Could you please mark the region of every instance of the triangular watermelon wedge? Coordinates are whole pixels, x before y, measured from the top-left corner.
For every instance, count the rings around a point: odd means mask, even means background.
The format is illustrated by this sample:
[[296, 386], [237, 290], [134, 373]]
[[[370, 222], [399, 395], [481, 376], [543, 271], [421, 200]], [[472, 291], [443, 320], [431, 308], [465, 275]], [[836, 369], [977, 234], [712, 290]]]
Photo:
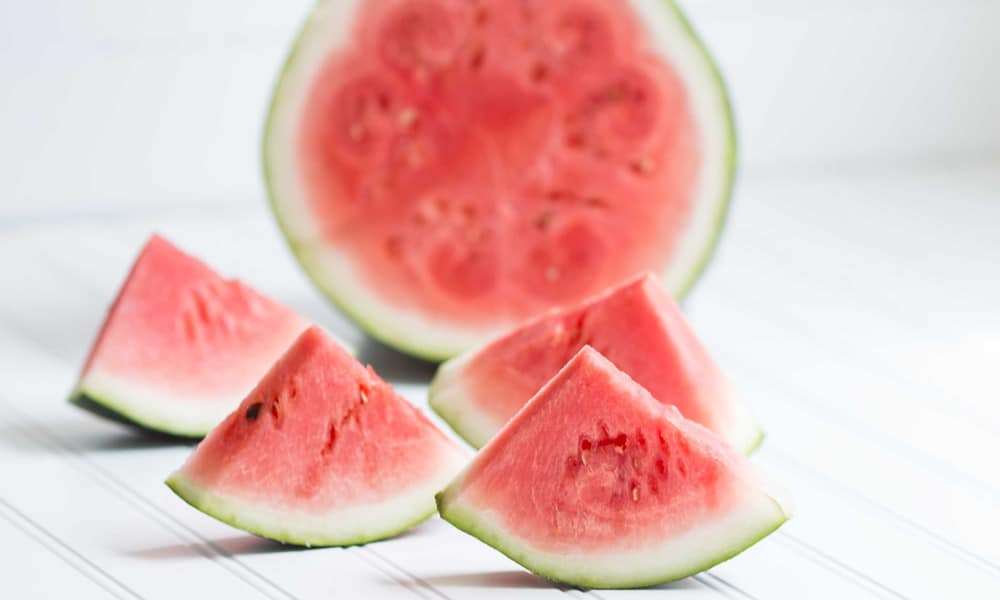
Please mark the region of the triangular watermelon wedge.
[[318, 328], [307, 329], [236, 410], [201, 442], [184, 466], [167, 480], [167, 484], [190, 505], [230, 525], [277, 541], [306, 546], [352, 545], [378, 540], [404, 531], [434, 513], [434, 496], [467, 462], [466, 452], [434, 426], [418, 409], [401, 397], [369, 367], [365, 368]]
[[653, 275], [646, 274], [575, 306], [549, 311], [479, 349], [468, 352], [442, 365], [431, 386], [430, 406], [474, 447], [482, 447], [583, 345], [591, 345], [648, 390], [660, 402], [676, 406], [684, 416], [706, 426], [741, 451], [748, 453], [758, 446], [764, 435], [730, 386], [725, 377], [690, 328], [676, 303]]
[[557, 581], [592, 588], [647, 586], [688, 576], [731, 558], [778, 528], [791, 514], [780, 492], [755, 471], [747, 459], [705, 428], [682, 417], [674, 407], [665, 406], [596, 351], [586, 346], [486, 445], [461, 475], [437, 497], [440, 515], [460, 529], [484, 541], [532, 571]]
[[294, 311], [263, 296], [236, 279], [224, 279], [203, 262], [183, 252], [157, 234], [148, 240], [117, 296], [92, 347], [70, 401], [94, 412], [156, 431], [186, 437], [202, 437], [228, 414], [309, 323]]

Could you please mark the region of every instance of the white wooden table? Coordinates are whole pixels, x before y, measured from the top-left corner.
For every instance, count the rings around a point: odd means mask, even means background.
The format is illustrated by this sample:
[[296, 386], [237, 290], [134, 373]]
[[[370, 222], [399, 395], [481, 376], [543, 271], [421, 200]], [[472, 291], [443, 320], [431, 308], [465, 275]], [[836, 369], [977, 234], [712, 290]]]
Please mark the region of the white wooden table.
[[790, 598], [995, 598], [1000, 596], [1000, 401], [1000, 323], [997, 260], [1000, 256], [1000, 163], [917, 174], [749, 181], [742, 187], [720, 255], [686, 307], [696, 327], [757, 412], [769, 436], [755, 459], [785, 481], [797, 497], [798, 513], [785, 527], [744, 554], [697, 577], [653, 590], [585, 592], [553, 586], [436, 518], [397, 539], [350, 549], [291, 550], [227, 527], [191, 509], [161, 484], [164, 476], [181, 463], [191, 448], [140, 434], [75, 409], [64, 400], [104, 311], [142, 240], [155, 228], [231, 275], [238, 275], [360, 345], [362, 356], [422, 407], [431, 368], [365, 341], [310, 288], [285, 248], [261, 201], [237, 210], [162, 212], [124, 216], [76, 217], [0, 225], [0, 270], [4, 281], [0, 319], [0, 560], [7, 597], [179, 597], [387, 597], [462, 598], [569, 595], [616, 598], [668, 591], [675, 597]]
[[229, 275], [240, 277], [359, 345], [361, 356], [421, 407], [432, 368], [366, 341], [307, 284], [267, 213], [259, 179], [257, 138], [271, 79], [309, 2], [91, 0], [0, 3], [0, 395], [0, 598], [372, 598], [647, 597], [763, 599], [1000, 598], [1000, 121], [994, 117], [999, 100], [1000, 4], [975, 0], [850, 0], [834, 4], [784, 0], [687, 0], [734, 86], [746, 169], [719, 255], [685, 307], [698, 331], [751, 404], [769, 435], [754, 460], [775, 473], [796, 495], [798, 514], [786, 526], [745, 553], [697, 577], [649, 590], [588, 592], [554, 586], [436, 518], [396, 539], [350, 549], [291, 550], [227, 527], [185, 505], [161, 483], [184, 460], [191, 447], [148, 437], [76, 409], [65, 401], [99, 322], [141, 243], [155, 229]]

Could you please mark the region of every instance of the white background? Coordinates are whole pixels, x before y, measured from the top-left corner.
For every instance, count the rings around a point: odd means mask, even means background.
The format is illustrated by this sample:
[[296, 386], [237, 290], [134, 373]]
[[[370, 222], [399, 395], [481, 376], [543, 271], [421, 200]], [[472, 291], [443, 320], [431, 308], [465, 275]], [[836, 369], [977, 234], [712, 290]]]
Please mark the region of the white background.
[[742, 175], [721, 253], [686, 307], [698, 331], [754, 407], [770, 436], [755, 460], [776, 473], [797, 495], [799, 514], [781, 532], [705, 575], [645, 592], [584, 592], [553, 587], [436, 519], [399, 539], [351, 550], [287, 551], [214, 522], [181, 503], [160, 482], [190, 449], [150, 440], [72, 409], [63, 400], [104, 310], [144, 237], [155, 228], [227, 273], [244, 279], [361, 344], [362, 355], [422, 406], [430, 368], [365, 342], [311, 290], [289, 256], [266, 211], [259, 171], [258, 140], [270, 86], [308, 2], [4, 0], [0, 5], [0, 315], [0, 568], [6, 597], [209, 597], [488, 597], [579, 595], [613, 598], [653, 593], [681, 597], [783, 598], [1000, 598], [1000, 469], [1000, 389], [996, 373], [1000, 358], [1000, 118], [1000, 3], [987, 1], [851, 0], [828, 3], [787, 0], [690, 0], [684, 3], [723, 67], [735, 98], [741, 135]]

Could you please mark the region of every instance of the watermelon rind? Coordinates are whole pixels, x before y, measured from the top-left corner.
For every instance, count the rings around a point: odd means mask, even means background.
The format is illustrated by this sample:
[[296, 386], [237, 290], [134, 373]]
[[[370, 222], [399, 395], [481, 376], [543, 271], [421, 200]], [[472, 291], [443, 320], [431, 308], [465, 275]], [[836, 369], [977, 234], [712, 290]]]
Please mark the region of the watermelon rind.
[[633, 588], [646, 587], [680, 579], [702, 572], [739, 554], [777, 529], [792, 516], [790, 509], [776, 498], [763, 493], [744, 498], [738, 507], [714, 521], [696, 526], [686, 532], [663, 543], [660, 547], [632, 549], [610, 549], [604, 552], [547, 552], [532, 548], [506, 531], [494, 515], [471, 506], [461, 500], [459, 492], [464, 480], [464, 472], [448, 488], [436, 495], [438, 510], [442, 518], [461, 530], [491, 546], [529, 570], [550, 580], [586, 588]]
[[[324, 244], [322, 233], [306, 209], [306, 195], [296, 175], [296, 129], [305, 94], [321, 62], [347, 37], [356, 1], [328, 0], [319, 2], [303, 26], [277, 80], [265, 124], [262, 146], [263, 174], [270, 205], [288, 245], [309, 278], [341, 310], [372, 337], [403, 352], [427, 360], [441, 362], [499, 333], [514, 323], [474, 328], [464, 327], [394, 307], [366, 286], [349, 259]], [[689, 292], [707, 266], [714, 253], [726, 219], [736, 171], [736, 138], [734, 120], [726, 87], [713, 59], [674, 0], [651, 2], [630, 0], [632, 6], [652, 30], [653, 46], [670, 60], [691, 89], [696, 119], [704, 132], [706, 166], [699, 181], [700, 199], [696, 200], [692, 224], [680, 239], [680, 253], [659, 275], [672, 294], [680, 300]]]
[[[444, 362], [439, 368], [431, 382], [429, 390], [428, 403], [432, 410], [441, 417], [458, 436], [471, 446], [478, 449], [486, 445], [497, 432], [497, 424], [483, 416], [481, 412], [473, 408], [473, 404], [464, 389], [462, 378], [464, 370], [470, 359], [477, 355], [476, 350]], [[760, 447], [766, 435], [751, 414], [741, 409], [742, 404], [734, 402], [730, 404], [737, 413], [733, 415], [729, 428], [730, 432], [725, 438], [735, 449], [746, 455], [750, 455]]]
[[[225, 409], [206, 411], [195, 403], [178, 401], [155, 391], [91, 373], [86, 376], [71, 393], [69, 400], [72, 404], [97, 415], [144, 431], [192, 440], [203, 438], [225, 415]], [[190, 410], [182, 409], [186, 404]]]
[[286, 544], [308, 547], [343, 546], [360, 545], [396, 536], [428, 519], [436, 512], [434, 494], [443, 488], [461, 466], [456, 455], [445, 460], [432, 477], [421, 483], [382, 501], [370, 501], [321, 513], [298, 511], [291, 507], [275, 507], [218, 493], [199, 485], [180, 471], [173, 473], [165, 482], [167, 486], [192, 507], [224, 523], [259, 536]]

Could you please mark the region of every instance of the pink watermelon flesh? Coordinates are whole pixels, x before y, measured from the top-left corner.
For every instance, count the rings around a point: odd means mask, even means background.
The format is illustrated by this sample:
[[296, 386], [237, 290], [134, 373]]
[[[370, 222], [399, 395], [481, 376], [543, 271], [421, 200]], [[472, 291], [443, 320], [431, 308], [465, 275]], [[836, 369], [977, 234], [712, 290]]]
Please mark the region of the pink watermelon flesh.
[[685, 417], [702, 424], [742, 451], [748, 452], [758, 445], [763, 434], [728, 385], [725, 377], [691, 330], [678, 307], [653, 276], [648, 273], [574, 307], [550, 311], [481, 348], [443, 364], [432, 386], [430, 404], [465, 440], [478, 447], [483, 445], [525, 404], [530, 397], [585, 345], [590, 345], [635, 379], [662, 403], [675, 405]]
[[408, 528], [434, 513], [434, 497], [465, 463], [465, 453], [369, 368], [361, 365], [318, 328], [307, 329], [240, 405], [200, 443], [185, 465], [167, 481], [185, 501], [220, 520], [268, 538], [301, 545], [347, 545], [383, 538]]
[[646, 33], [626, 3], [608, 0], [527, 2], [409, 1], [377, 0], [360, 4], [349, 40], [319, 67], [302, 109], [297, 150], [308, 211], [324, 242], [346, 255], [366, 286], [398, 308], [474, 326], [516, 322], [551, 306], [579, 300], [639, 271], [662, 269], [687, 221], [699, 170], [697, 138], [685, 88], [672, 67], [650, 49]]
[[489, 444], [483, 448], [466, 470], [437, 498], [443, 518], [492, 545], [530, 569], [551, 578], [586, 587], [636, 587], [684, 577], [732, 557], [768, 534], [789, 517], [777, 494], [744, 457], [706, 429], [682, 417], [675, 408], [662, 404], [596, 351], [586, 346], [546, 384]]
[[261, 295], [237, 280], [224, 279], [201, 261], [186, 254], [156, 234], [147, 242], [115, 300], [85, 363], [73, 399], [153, 430], [184, 436], [201, 437], [230, 411], [307, 325], [297, 313]]

